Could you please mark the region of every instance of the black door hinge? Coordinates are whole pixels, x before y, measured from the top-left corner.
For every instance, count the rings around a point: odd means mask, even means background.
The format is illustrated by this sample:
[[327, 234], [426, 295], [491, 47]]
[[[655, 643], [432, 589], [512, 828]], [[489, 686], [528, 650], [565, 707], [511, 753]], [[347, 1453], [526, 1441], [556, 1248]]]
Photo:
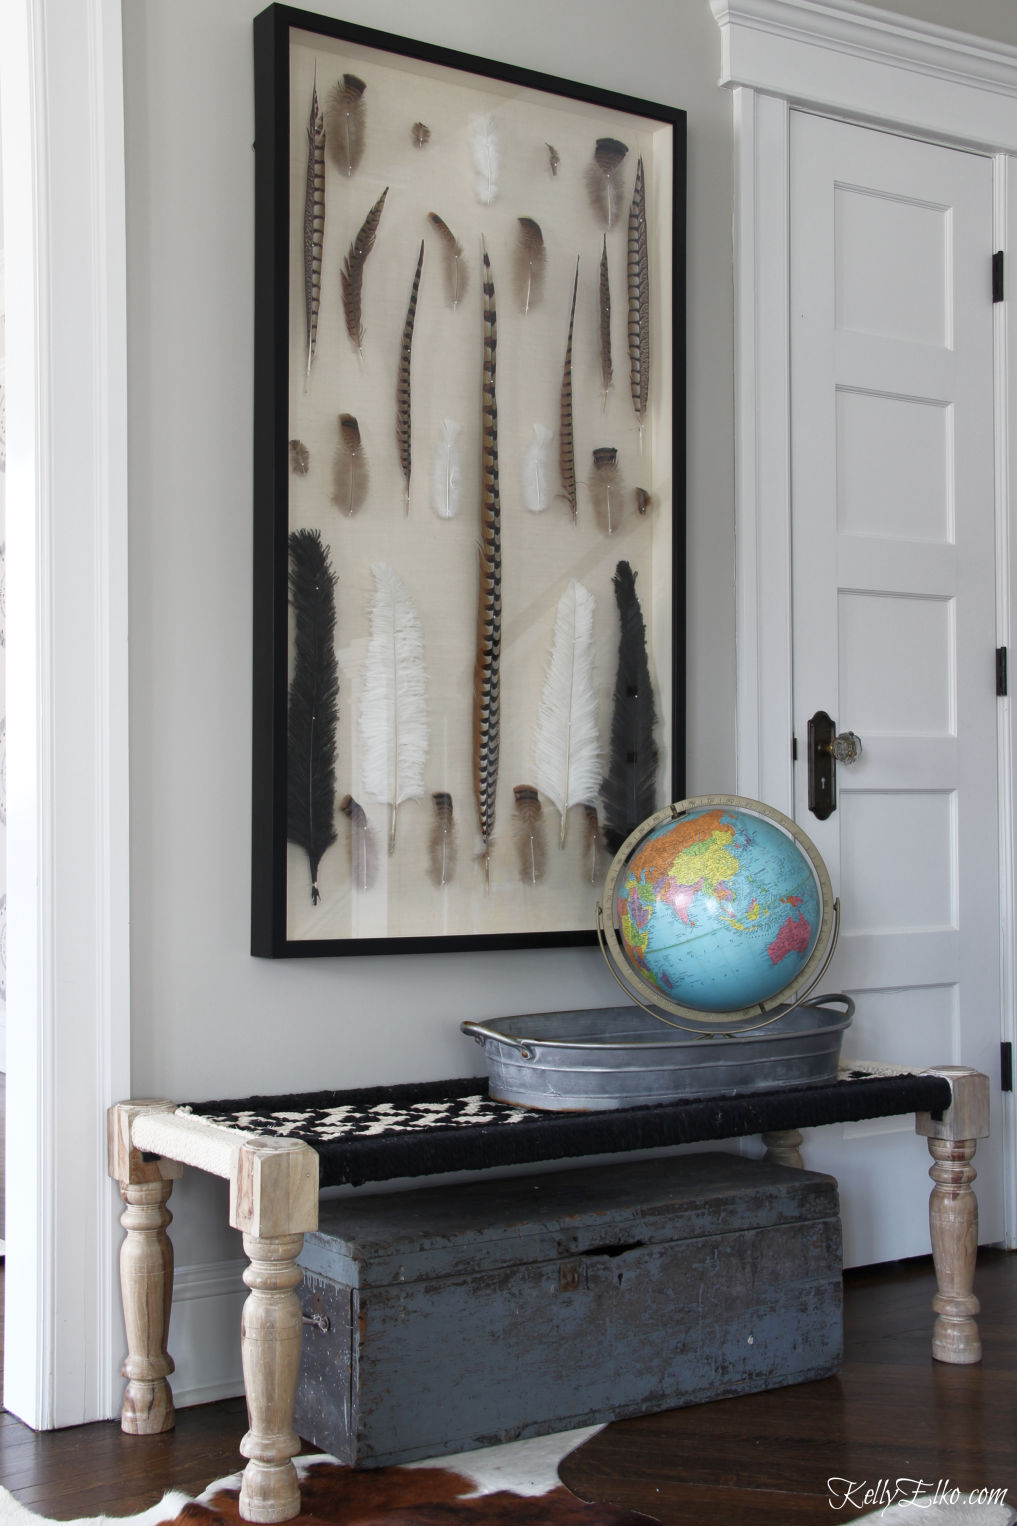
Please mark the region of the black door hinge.
[[1011, 1041], [1001, 1042], [1001, 1092], [1013, 1092], [1013, 1054]]
[[992, 260], [992, 298], [994, 304], [1005, 300], [1004, 288], [1004, 251], [1000, 250], [994, 253]]
[[1008, 695], [1008, 659], [1007, 654], [1008, 650], [1006, 646], [1002, 646], [996, 649], [995, 659], [996, 677], [996, 697], [1004, 697]]
[[796, 736], [792, 736], [792, 761], [796, 762], [798, 758], [798, 745]]

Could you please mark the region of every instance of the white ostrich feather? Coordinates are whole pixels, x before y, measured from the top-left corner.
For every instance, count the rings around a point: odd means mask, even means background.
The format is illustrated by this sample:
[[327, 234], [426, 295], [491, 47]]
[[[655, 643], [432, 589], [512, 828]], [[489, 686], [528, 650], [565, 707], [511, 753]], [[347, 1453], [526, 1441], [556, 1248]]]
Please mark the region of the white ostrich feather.
[[536, 787], [558, 808], [561, 818], [560, 845], [564, 847], [568, 809], [575, 804], [594, 804], [599, 793], [603, 772], [597, 720], [597, 697], [594, 682], [594, 627], [595, 599], [585, 587], [573, 580], [559, 600], [549, 665], [539, 706], [534, 757]]
[[474, 187], [476, 197], [482, 205], [491, 205], [497, 197], [501, 155], [499, 142], [494, 117], [489, 112], [470, 116], [469, 125], [471, 156], [475, 172]]
[[533, 424], [534, 438], [523, 453], [522, 486], [525, 507], [533, 513], [541, 512], [547, 508], [551, 499], [549, 461], [549, 447], [553, 432], [541, 424]]
[[439, 518], [448, 520], [456, 516], [459, 512], [461, 495], [461, 456], [457, 441], [462, 426], [454, 420], [446, 419], [442, 423], [440, 437], [433, 464], [432, 487], [432, 507]]
[[426, 695], [427, 683], [422, 634], [418, 615], [405, 585], [391, 567], [381, 562], [371, 565], [376, 587], [369, 606], [370, 633], [363, 675], [359, 720], [361, 751], [361, 773], [364, 789], [371, 797], [390, 806], [389, 853], [394, 849], [397, 808], [405, 801], [420, 798], [424, 792], [424, 768], [429, 748], [429, 724]]

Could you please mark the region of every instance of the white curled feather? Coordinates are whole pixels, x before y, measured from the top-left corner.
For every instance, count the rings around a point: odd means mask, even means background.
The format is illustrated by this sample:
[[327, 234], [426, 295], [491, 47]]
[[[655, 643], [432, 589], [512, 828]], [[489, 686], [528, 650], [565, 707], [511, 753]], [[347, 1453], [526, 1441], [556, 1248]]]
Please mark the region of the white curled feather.
[[595, 599], [584, 586], [573, 580], [559, 600], [549, 665], [539, 706], [534, 757], [536, 786], [558, 808], [561, 818], [560, 847], [565, 845], [567, 811], [574, 805], [595, 803], [604, 777], [597, 721], [598, 708], [594, 677], [594, 629]]
[[440, 436], [433, 463], [432, 488], [432, 507], [440, 519], [451, 519], [459, 513], [462, 481], [461, 454], [457, 442], [462, 426], [454, 420], [446, 419], [442, 423]]
[[361, 773], [364, 789], [371, 797], [390, 806], [389, 853], [394, 850], [397, 808], [405, 801], [420, 798], [424, 792], [424, 769], [429, 749], [429, 726], [426, 691], [427, 683], [421, 625], [411, 598], [400, 577], [386, 563], [373, 563], [375, 590], [369, 606], [370, 633], [364, 667], [359, 719], [361, 750]]
[[544, 511], [551, 501], [549, 458], [549, 447], [553, 433], [543, 425], [533, 424], [534, 437], [524, 452], [522, 473], [523, 477], [522, 486], [525, 508], [535, 513]]
[[489, 113], [473, 115], [469, 122], [470, 145], [472, 161], [475, 172], [474, 191], [479, 202], [484, 205], [491, 205], [497, 197], [501, 154], [497, 131], [493, 115]]

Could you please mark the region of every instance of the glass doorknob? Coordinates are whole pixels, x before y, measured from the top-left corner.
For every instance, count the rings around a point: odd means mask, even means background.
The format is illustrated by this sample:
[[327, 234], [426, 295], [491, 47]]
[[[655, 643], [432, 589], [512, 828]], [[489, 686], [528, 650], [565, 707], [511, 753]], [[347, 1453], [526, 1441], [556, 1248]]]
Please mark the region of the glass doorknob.
[[828, 751], [837, 763], [850, 764], [856, 761], [861, 756], [863, 749], [861, 740], [854, 732], [848, 731], [836, 735], [828, 745]]

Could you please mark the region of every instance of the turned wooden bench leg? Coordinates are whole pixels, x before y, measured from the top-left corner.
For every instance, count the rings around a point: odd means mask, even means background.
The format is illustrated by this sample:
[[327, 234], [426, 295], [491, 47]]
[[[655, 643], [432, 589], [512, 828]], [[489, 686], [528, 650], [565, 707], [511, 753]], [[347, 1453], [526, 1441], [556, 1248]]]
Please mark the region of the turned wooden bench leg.
[[291, 1460], [301, 1446], [292, 1426], [301, 1351], [302, 1326], [300, 1304], [295, 1291], [303, 1276], [295, 1263], [303, 1242], [302, 1233], [269, 1238], [244, 1234], [244, 1248], [251, 1262], [243, 1277], [251, 1291], [244, 1305], [242, 1324], [242, 1357], [250, 1427], [239, 1448], [249, 1462], [244, 1472], [240, 1500], [240, 1515], [251, 1522], [280, 1522], [298, 1513], [300, 1505], [299, 1483]]
[[172, 1216], [165, 1206], [172, 1189], [172, 1179], [136, 1184], [124, 1181], [120, 1187], [127, 1207], [120, 1220], [127, 1233], [121, 1248], [120, 1265], [123, 1308], [129, 1353], [120, 1370], [128, 1381], [123, 1400], [121, 1427], [128, 1434], [154, 1434], [174, 1428], [175, 1416], [172, 1394], [167, 1378], [175, 1367], [167, 1349], [173, 1278], [173, 1252], [166, 1230]]
[[296, 1292], [303, 1275], [295, 1263], [303, 1242], [303, 1231], [317, 1228], [318, 1192], [318, 1161], [307, 1145], [280, 1140], [271, 1146], [247, 1145], [238, 1152], [230, 1183], [230, 1223], [243, 1232], [245, 1250], [251, 1263], [243, 1275], [250, 1292], [243, 1309], [242, 1352], [249, 1425], [240, 1450], [247, 1459], [240, 1496], [240, 1517], [259, 1524], [285, 1522], [300, 1510], [299, 1483], [292, 1459], [301, 1446], [292, 1426], [302, 1341], [301, 1309]]
[[794, 1128], [763, 1133], [761, 1139], [766, 1148], [765, 1160], [769, 1163], [802, 1169], [804, 1164], [801, 1152], [803, 1137], [802, 1132]]
[[981, 1360], [981, 1344], [975, 1316], [981, 1308], [973, 1290], [978, 1241], [978, 1203], [971, 1185], [977, 1173], [971, 1164], [978, 1140], [989, 1134], [989, 1086], [987, 1076], [975, 1071], [953, 1067], [932, 1072], [950, 1080], [954, 1099], [940, 1119], [928, 1113], [916, 1114], [916, 1131], [926, 1137], [933, 1162], [929, 1172], [934, 1184], [930, 1198], [930, 1231], [938, 1291], [931, 1304], [937, 1314], [931, 1351], [935, 1359], [951, 1364], [972, 1364]]
[[127, 1434], [158, 1434], [174, 1427], [175, 1413], [168, 1377], [175, 1367], [167, 1349], [173, 1277], [173, 1252], [166, 1230], [172, 1218], [166, 1206], [174, 1180], [182, 1175], [182, 1165], [162, 1157], [146, 1158], [131, 1143], [131, 1121], [141, 1107], [169, 1111], [172, 1103], [155, 1102], [117, 1105], [109, 1112], [108, 1161], [110, 1175], [118, 1181], [126, 1207], [120, 1221], [127, 1232], [120, 1255], [121, 1284], [128, 1353], [121, 1370], [128, 1381], [121, 1414], [121, 1427]]

